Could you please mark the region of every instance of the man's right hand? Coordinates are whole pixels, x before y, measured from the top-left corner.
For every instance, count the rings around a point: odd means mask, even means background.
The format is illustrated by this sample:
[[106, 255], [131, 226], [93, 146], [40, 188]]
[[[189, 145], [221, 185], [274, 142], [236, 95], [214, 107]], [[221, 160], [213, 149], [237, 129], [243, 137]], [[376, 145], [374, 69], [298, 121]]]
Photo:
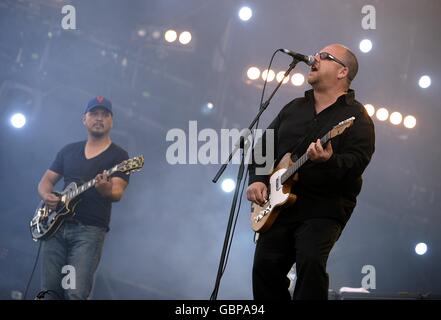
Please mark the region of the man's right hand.
[[57, 205], [60, 200], [61, 199], [54, 194], [52, 193], [46, 193], [43, 198], [43, 200], [50, 209], [55, 209]]
[[251, 201], [260, 205], [263, 205], [266, 201], [268, 197], [267, 191], [267, 187], [264, 183], [260, 182], [255, 182], [248, 186], [247, 191], [247, 198], [250, 202]]

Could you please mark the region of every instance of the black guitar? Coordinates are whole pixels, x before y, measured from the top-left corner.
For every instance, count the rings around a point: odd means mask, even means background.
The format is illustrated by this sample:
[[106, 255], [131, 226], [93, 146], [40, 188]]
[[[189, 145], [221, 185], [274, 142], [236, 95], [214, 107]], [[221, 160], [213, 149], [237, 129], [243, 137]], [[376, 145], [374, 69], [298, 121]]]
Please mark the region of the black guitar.
[[[45, 203], [41, 201], [30, 223], [30, 229], [32, 237], [34, 241], [47, 238], [58, 230], [65, 218], [75, 216], [75, 208], [81, 199], [78, 196], [90, 188], [95, 186], [97, 180], [93, 179], [79, 186], [74, 182], [70, 183], [62, 192], [52, 192], [60, 198], [60, 200], [55, 209], [49, 209]], [[106, 171], [109, 176], [116, 172], [122, 172], [128, 174], [130, 174], [135, 171], [139, 171], [144, 165], [144, 156], [138, 156], [133, 158], [126, 160]]]

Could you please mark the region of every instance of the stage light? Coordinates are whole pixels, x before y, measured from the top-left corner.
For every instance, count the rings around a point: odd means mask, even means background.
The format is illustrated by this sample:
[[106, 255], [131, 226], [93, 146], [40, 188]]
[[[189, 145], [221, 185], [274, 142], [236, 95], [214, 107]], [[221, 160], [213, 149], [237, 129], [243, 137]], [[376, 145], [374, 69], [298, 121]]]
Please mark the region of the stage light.
[[146, 30], [142, 28], [140, 29], [139, 29], [137, 33], [139, 37], [144, 37], [146, 34]]
[[[284, 71], [279, 71], [281, 72], [278, 72], [276, 76], [276, 80], [279, 82], [281, 82], [283, 78], [285, 73]], [[283, 80], [283, 84], [286, 84], [289, 80], [289, 76], [288, 76]]]
[[263, 71], [262, 72], [262, 79], [265, 81], [267, 78], [267, 82], [271, 82], [273, 79], [274, 81], [275, 75], [274, 71], [271, 70], [267, 71], [269, 70], [265, 70]]
[[243, 21], [248, 21], [252, 16], [252, 10], [248, 7], [245, 6], [240, 9], [238, 14], [240, 19]]
[[231, 179], [228, 178], [222, 181], [221, 187], [223, 191], [228, 193], [233, 191], [235, 188], [235, 182]]
[[172, 43], [170, 42], [174, 42], [177, 38], [177, 34], [176, 31], [172, 30], [167, 30], [164, 35], [164, 37], [166, 41]]
[[377, 119], [381, 121], [384, 121], [388, 119], [389, 115], [389, 113], [387, 109], [385, 108], [381, 108], [377, 110], [376, 115]]
[[13, 127], [18, 128], [22, 128], [26, 123], [26, 118], [23, 114], [19, 113], [18, 113], [11, 115], [10, 121]]
[[250, 80], [255, 80], [259, 78], [260, 74], [260, 70], [256, 67], [250, 67], [247, 71], [247, 75]]
[[152, 33], [152, 38], [155, 39], [159, 39], [161, 36], [161, 32], [157, 30], [154, 30]]
[[365, 106], [364, 104], [365, 109], [366, 109], [368, 114], [372, 117], [375, 113], [375, 107], [371, 104], [366, 104]]
[[409, 115], [404, 118], [404, 122], [403, 123], [405, 127], [410, 129], [415, 127], [416, 123], [416, 118], [413, 116]]
[[422, 76], [419, 80], [419, 86], [424, 89], [429, 87], [431, 84], [431, 78], [429, 76], [426, 75]]
[[192, 38], [192, 37], [191, 33], [187, 31], [185, 31], [181, 33], [179, 37], [179, 42], [184, 45], [189, 44]]
[[419, 255], [423, 255], [427, 252], [427, 248], [428, 249], [426, 244], [424, 243], [418, 243], [415, 247], [415, 252]]
[[304, 78], [303, 74], [299, 73], [295, 73], [291, 78], [291, 81], [294, 86], [301, 86], [304, 82], [305, 78]]
[[390, 116], [389, 119], [391, 123], [395, 125], [399, 125], [402, 121], [402, 117], [401, 113], [397, 112], [393, 112]]
[[372, 42], [368, 39], [364, 39], [360, 42], [359, 46], [360, 50], [365, 53], [371, 51], [372, 47]]
[[213, 112], [214, 108], [214, 104], [212, 102], [208, 102], [204, 104], [203, 103], [201, 110], [202, 113], [206, 115], [211, 114]]

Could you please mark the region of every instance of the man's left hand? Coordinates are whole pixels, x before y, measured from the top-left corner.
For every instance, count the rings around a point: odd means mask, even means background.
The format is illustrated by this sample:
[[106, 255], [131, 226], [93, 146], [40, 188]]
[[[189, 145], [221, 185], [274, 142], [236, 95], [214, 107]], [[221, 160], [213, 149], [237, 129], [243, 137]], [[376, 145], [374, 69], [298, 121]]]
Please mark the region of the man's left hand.
[[110, 177], [106, 174], [105, 170], [103, 173], [99, 174], [95, 177], [96, 181], [95, 187], [100, 194], [104, 197], [111, 197], [112, 195], [112, 183]]
[[332, 156], [333, 152], [332, 145], [329, 141], [325, 149], [324, 150], [322, 146], [319, 138], [315, 143], [311, 143], [307, 150], [307, 154], [310, 160], [314, 162], [324, 162], [326, 161]]

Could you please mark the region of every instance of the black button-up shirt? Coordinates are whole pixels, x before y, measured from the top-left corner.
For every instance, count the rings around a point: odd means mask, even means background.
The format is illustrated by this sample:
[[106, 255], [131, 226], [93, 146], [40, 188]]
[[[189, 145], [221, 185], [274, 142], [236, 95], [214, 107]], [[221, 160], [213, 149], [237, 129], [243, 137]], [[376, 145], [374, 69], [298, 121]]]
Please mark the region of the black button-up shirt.
[[[344, 226], [350, 217], [356, 204], [356, 197], [360, 193], [362, 184], [362, 174], [370, 161], [375, 149], [375, 136], [373, 123], [362, 104], [355, 100], [354, 90], [350, 90], [338, 98], [335, 103], [317, 114], [315, 109], [313, 90], [305, 91], [305, 96], [295, 99], [286, 105], [272, 122], [268, 128], [274, 130], [274, 159], [267, 159], [276, 165], [287, 152], [292, 152], [299, 157], [305, 153], [310, 143], [320, 138], [340, 122], [353, 116], [355, 119], [352, 126], [348, 128], [340, 135], [332, 139], [333, 154], [329, 160], [321, 163], [307, 162], [299, 169], [299, 180], [293, 187], [292, 192], [298, 196], [296, 204], [283, 210], [281, 216], [290, 216], [283, 219], [301, 220], [312, 218], [326, 217], [336, 219]], [[255, 174], [256, 164], [252, 163], [249, 167], [249, 184], [257, 181], [268, 183], [269, 176]], [[261, 141], [264, 150], [268, 142], [265, 134]]]

